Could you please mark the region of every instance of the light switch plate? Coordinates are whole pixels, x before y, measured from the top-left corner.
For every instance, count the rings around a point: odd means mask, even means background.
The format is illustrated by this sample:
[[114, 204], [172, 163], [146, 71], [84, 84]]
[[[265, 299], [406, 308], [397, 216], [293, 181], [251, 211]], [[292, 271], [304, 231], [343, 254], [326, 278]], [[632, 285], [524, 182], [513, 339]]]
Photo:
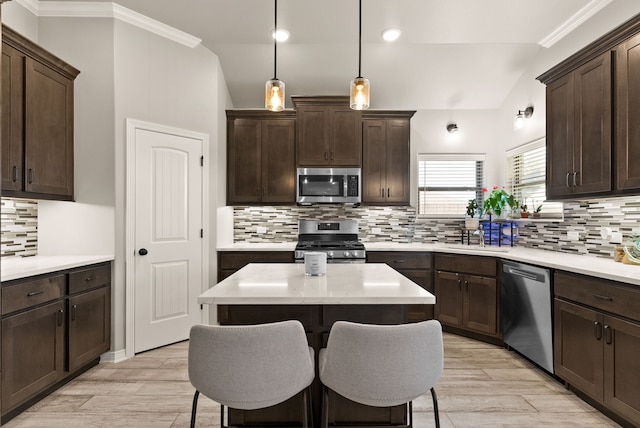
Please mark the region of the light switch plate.
[[622, 243], [622, 233], [620, 232], [615, 232], [611, 233], [610, 243], [613, 243], [618, 244]]
[[381, 234], [381, 228], [372, 228], [371, 230], [372, 234]]
[[263, 226], [257, 226], [257, 233], [260, 234], [266, 234], [267, 232], [267, 228]]

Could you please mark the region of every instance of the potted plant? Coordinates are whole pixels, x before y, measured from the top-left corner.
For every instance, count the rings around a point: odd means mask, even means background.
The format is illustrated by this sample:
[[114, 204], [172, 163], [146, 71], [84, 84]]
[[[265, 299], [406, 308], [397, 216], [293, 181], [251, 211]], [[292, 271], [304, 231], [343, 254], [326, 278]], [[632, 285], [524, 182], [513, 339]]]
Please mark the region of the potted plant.
[[519, 213], [520, 201], [517, 200], [513, 194], [509, 194], [506, 198], [506, 202], [509, 207], [511, 211], [511, 215], [514, 219], [519, 217]]
[[540, 218], [540, 213], [542, 209], [542, 204], [538, 204], [533, 213], [533, 217], [536, 218]]
[[469, 216], [465, 218], [465, 229], [474, 229], [472, 230], [478, 229], [479, 225], [479, 218], [476, 218], [475, 216], [479, 208], [476, 199], [470, 199], [466, 207], [466, 215]]
[[528, 207], [526, 204], [522, 204], [520, 207], [521, 212], [520, 213], [521, 218], [529, 218], [530, 214], [528, 211]]
[[[508, 204], [508, 199], [511, 195], [508, 194], [504, 188], [499, 188], [498, 186], [494, 186], [492, 190], [485, 199], [483, 205], [484, 211], [490, 215], [495, 215], [496, 218], [500, 218], [506, 211], [505, 209]], [[489, 192], [485, 187], [482, 192]]]

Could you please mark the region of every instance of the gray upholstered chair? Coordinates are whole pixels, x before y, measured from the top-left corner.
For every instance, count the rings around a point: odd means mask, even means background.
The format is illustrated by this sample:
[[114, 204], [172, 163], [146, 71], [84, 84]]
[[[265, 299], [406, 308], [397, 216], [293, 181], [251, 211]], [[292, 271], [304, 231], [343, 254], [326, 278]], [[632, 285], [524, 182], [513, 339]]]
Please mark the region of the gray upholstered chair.
[[195, 426], [197, 402], [200, 393], [221, 404], [221, 422], [219, 426], [224, 427], [225, 407], [246, 410], [260, 409], [281, 403], [303, 391], [303, 402], [302, 411], [305, 425], [307, 427], [311, 411], [309, 389], [314, 377], [314, 358], [313, 349], [308, 346], [305, 332], [301, 323], [293, 320], [267, 324], [244, 326], [218, 326], [198, 325], [191, 327], [188, 357], [188, 371], [190, 381], [196, 390], [193, 398], [191, 427]]
[[431, 390], [434, 407], [436, 427], [440, 427], [436, 395], [434, 386], [443, 373], [443, 351], [442, 328], [438, 321], [432, 320], [418, 323], [397, 325], [375, 325], [338, 321], [332, 326], [328, 340], [327, 347], [320, 350], [319, 359], [319, 376], [323, 386], [322, 426], [328, 427], [328, 388], [347, 399], [361, 404], [379, 407], [388, 407], [408, 403], [409, 427], [413, 425], [412, 400]]

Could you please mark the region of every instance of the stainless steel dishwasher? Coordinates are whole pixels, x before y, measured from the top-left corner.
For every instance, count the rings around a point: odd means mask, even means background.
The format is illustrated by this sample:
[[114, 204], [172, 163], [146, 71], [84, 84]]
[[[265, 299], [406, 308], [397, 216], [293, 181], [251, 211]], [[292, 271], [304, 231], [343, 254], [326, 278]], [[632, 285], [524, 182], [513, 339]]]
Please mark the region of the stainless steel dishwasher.
[[504, 260], [501, 280], [501, 296], [500, 300], [501, 328], [504, 342], [511, 348], [517, 351], [550, 373], [554, 373], [553, 362], [553, 335], [552, 312], [552, 299], [550, 271], [547, 269]]

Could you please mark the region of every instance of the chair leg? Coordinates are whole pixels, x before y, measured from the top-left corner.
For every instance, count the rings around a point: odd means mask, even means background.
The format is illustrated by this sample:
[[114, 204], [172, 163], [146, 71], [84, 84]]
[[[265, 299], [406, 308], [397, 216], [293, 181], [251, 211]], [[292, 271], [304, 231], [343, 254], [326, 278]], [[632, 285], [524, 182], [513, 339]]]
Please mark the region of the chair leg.
[[196, 415], [197, 407], [197, 403], [199, 395], [200, 394], [198, 390], [196, 390], [193, 399], [192, 406], [191, 421], [190, 428], [195, 428]]
[[433, 401], [433, 405], [435, 421], [435, 426], [436, 428], [440, 428], [439, 413], [438, 409], [437, 396], [434, 388], [432, 386], [431, 391], [431, 393]]
[[323, 392], [322, 397], [321, 422], [321, 428], [328, 428], [328, 389], [324, 384], [322, 387]]
[[222, 428], [226, 428], [224, 424], [224, 418], [225, 406], [221, 404], [220, 419], [220, 427]]
[[306, 387], [303, 392], [303, 398], [302, 396], [303, 402], [303, 428], [308, 428], [309, 415], [308, 402], [308, 390]]

